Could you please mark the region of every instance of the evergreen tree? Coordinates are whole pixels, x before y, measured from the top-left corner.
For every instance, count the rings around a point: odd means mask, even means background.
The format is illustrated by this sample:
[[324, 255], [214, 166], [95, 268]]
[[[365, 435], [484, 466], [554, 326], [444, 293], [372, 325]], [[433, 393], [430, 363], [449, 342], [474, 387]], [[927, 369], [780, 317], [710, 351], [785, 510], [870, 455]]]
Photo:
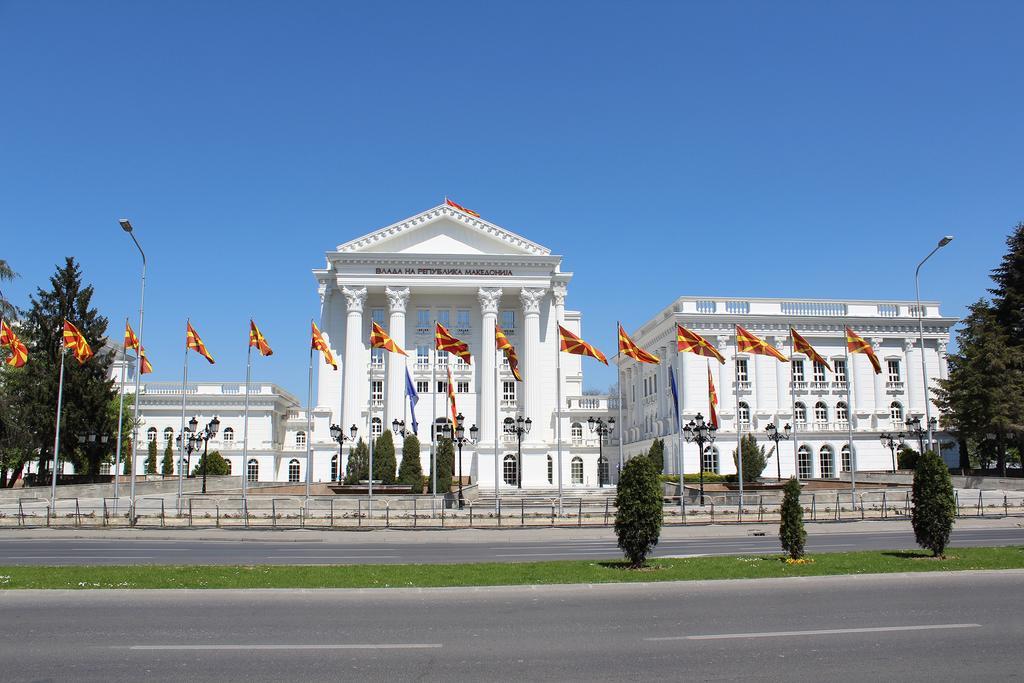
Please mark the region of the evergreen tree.
[[931, 550], [936, 557], [942, 556], [949, 540], [956, 513], [954, 491], [949, 471], [939, 455], [933, 451], [926, 451], [918, 460], [914, 475], [912, 493], [913, 507], [911, 520], [917, 543], [926, 549]]
[[[743, 478], [744, 482], [751, 482], [755, 481], [762, 475], [767, 463], [767, 456], [763, 447], [758, 446], [756, 438], [753, 434], [747, 433], [742, 436], [741, 446], [743, 449]], [[738, 449], [734, 449], [733, 454], [734, 463], [739, 471], [738, 453]]]
[[[10, 324], [16, 317], [16, 309], [8, 302], [4, 296], [0, 295], [0, 317]], [[6, 260], [0, 259], [0, 284], [14, 279], [19, 276], [10, 266]]]
[[157, 468], [157, 452], [158, 450], [155, 438], [154, 440], [150, 441], [148, 445], [148, 456], [146, 462], [146, 474], [156, 474]]
[[642, 455], [630, 459], [623, 468], [620, 477], [615, 502], [616, 506], [615, 529], [618, 540], [618, 546], [622, 549], [632, 568], [644, 567], [647, 556], [658, 542], [663, 519], [662, 494], [656, 470], [648, 457]]
[[393, 438], [391, 431], [386, 431], [374, 441], [374, 479], [386, 485], [395, 483], [396, 475], [396, 456]]
[[919, 451], [902, 443], [897, 450], [897, 461], [899, 469], [915, 469], [919, 456]]
[[229, 471], [228, 463], [218, 451], [213, 451], [204, 456], [200, 456], [196, 465], [193, 470], [193, 476], [202, 476], [203, 472], [203, 463], [204, 457], [209, 459], [208, 467], [206, 471], [207, 476], [222, 475], [227, 475]]
[[174, 452], [171, 439], [168, 437], [161, 465], [161, 472], [163, 476], [170, 476], [175, 474], [174, 467]]
[[437, 470], [437, 489], [438, 493], [445, 493], [450, 492], [454, 473], [455, 459], [455, 455], [454, 446], [452, 440], [447, 438], [441, 438], [438, 443], [436, 452]]
[[402, 460], [398, 475], [398, 484], [408, 485], [412, 488], [412, 492], [418, 494], [422, 492], [422, 467], [420, 455], [420, 443], [416, 435], [410, 434], [404, 438], [402, 450]]
[[369, 479], [369, 448], [362, 438], [360, 438], [354, 448], [350, 448], [349, 456], [346, 468], [346, 474], [344, 483], [348, 485], [355, 485], [360, 481]]
[[1018, 224], [1006, 241], [1008, 249], [999, 266], [993, 270], [991, 276], [996, 286], [988, 291], [993, 295], [993, 307], [997, 321], [1007, 335], [1011, 344], [1015, 346], [1024, 346], [1024, 222]]
[[647, 455], [658, 474], [664, 473], [664, 441], [659, 438], [655, 438], [652, 443]]
[[800, 500], [801, 486], [795, 477], [791, 477], [784, 487], [784, 497], [780, 511], [780, 524], [779, 535], [781, 547], [793, 559], [801, 559], [805, 553], [806, 532], [803, 522], [803, 510]]

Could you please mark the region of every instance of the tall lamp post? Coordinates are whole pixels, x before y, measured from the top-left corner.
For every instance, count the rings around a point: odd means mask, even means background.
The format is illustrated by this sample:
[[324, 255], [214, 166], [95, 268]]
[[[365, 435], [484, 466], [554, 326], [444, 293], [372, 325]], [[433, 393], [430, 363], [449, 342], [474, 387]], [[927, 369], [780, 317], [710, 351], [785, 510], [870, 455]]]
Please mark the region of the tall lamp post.
[[883, 446], [890, 450], [892, 459], [892, 470], [895, 474], [897, 470], [897, 462], [895, 452], [896, 448], [902, 445], [906, 434], [901, 432], [897, 433], [884, 432], [880, 434], [880, 440]]
[[599, 482], [599, 486], [605, 486], [607, 483], [607, 462], [604, 461], [603, 454], [603, 443], [605, 438], [612, 433], [615, 427], [615, 418], [609, 417], [606, 423], [602, 418], [595, 418], [591, 415], [588, 419], [588, 425], [591, 431], [598, 434], [599, 452], [598, 466]]
[[516, 418], [506, 417], [503, 422], [505, 433], [515, 434], [517, 441], [517, 488], [522, 489], [522, 471], [523, 469], [521, 448], [523, 436], [530, 432], [532, 425], [532, 420], [528, 417], [524, 419], [521, 415]]
[[[133, 227], [128, 219], [119, 219], [120, 227], [130, 236], [138, 250], [142, 259], [141, 287], [138, 331], [137, 336], [140, 348], [137, 353], [135, 380], [135, 398], [133, 408], [132, 439], [131, 452], [130, 497], [134, 506], [135, 492], [136, 470], [137, 463], [136, 458], [137, 432], [139, 421], [139, 395], [141, 371], [141, 352], [143, 340], [144, 302], [146, 271], [146, 256], [133, 232]], [[121, 439], [120, 433], [117, 439]]]
[[336, 481], [342, 481], [342, 476], [341, 474], [344, 469], [343, 458], [343, 444], [349, 441], [354, 442], [359, 428], [354, 423], [350, 428], [350, 436], [345, 436], [341, 427], [336, 424], [332, 424], [329, 429], [332, 440], [336, 441], [339, 445], [338, 462], [338, 467], [336, 473]]
[[699, 449], [700, 493], [700, 505], [704, 506], [704, 484], [703, 473], [704, 469], [703, 462], [704, 449], [705, 445], [714, 443], [716, 436], [716, 427], [710, 424], [706, 423], [702, 414], [698, 413], [695, 418], [682, 428], [685, 441], [688, 443], [697, 442]]
[[185, 428], [184, 435], [184, 445], [182, 445], [182, 435], [180, 434], [175, 438], [175, 442], [179, 449], [184, 451], [186, 455], [186, 459], [183, 463], [179, 455], [179, 473], [183, 467], [185, 476], [189, 476], [190, 462], [192, 453], [196, 452], [199, 447], [199, 442], [196, 438], [196, 429], [198, 425], [198, 421], [194, 416]]
[[[78, 442], [83, 445], [88, 452], [96, 448], [97, 440], [100, 444], [99, 448], [105, 449], [110, 437], [106, 434], [88, 433], [90, 434], [78, 434], [77, 437]], [[115, 477], [116, 475], [116, 463], [115, 465]], [[88, 447], [84, 445], [88, 443]]]
[[933, 427], [935, 426], [936, 418], [928, 418], [927, 427], [923, 426], [920, 416], [908, 417], [905, 422], [908, 434], [916, 437], [919, 443], [919, 454], [923, 454], [924, 450], [924, 437], [926, 434], [930, 435]]
[[463, 481], [462, 470], [462, 449], [464, 445], [476, 443], [479, 430], [475, 424], [470, 429], [470, 438], [465, 437], [465, 428], [463, 422], [463, 416], [460, 412], [456, 418], [456, 425], [453, 439], [452, 432], [452, 425], [447, 423], [443, 425], [442, 431], [445, 438], [451, 438], [458, 448], [458, 472], [459, 484], [458, 501], [459, 509], [464, 509]]
[[210, 422], [200, 431], [195, 433], [191, 438], [195, 440], [195, 450], [198, 451], [199, 443], [202, 443], [203, 448], [202, 465], [202, 493], [207, 494], [208, 446], [208, 441], [216, 435], [218, 431], [220, 422], [215, 415]]
[[781, 453], [779, 449], [779, 442], [782, 440], [790, 440], [792, 428], [790, 424], [786, 424], [780, 432], [774, 423], [771, 423], [766, 426], [765, 430], [767, 434], [767, 438], [775, 443], [775, 453], [777, 464], [777, 479], [781, 482]]
[[[920, 349], [926, 423], [929, 450], [933, 448], [933, 421], [930, 410], [930, 396], [928, 386], [928, 380], [926, 368], [923, 329], [923, 322], [924, 312], [921, 308], [919, 279], [920, 271], [925, 262], [940, 249], [948, 244], [953, 240], [953, 236], [947, 235], [940, 239], [937, 245], [917, 266], [915, 271], [916, 311], [919, 323], [919, 345]], [[923, 452], [923, 445], [921, 451]]]

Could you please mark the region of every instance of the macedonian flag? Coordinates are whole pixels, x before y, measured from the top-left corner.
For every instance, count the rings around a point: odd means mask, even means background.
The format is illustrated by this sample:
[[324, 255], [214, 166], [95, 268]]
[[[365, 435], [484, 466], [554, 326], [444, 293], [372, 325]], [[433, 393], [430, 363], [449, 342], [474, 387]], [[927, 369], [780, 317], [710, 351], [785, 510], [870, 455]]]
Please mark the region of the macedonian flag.
[[578, 336], [559, 325], [558, 327], [560, 338], [560, 350], [571, 354], [589, 356], [594, 358], [608, 366], [608, 362], [604, 354], [591, 344], [585, 342]]
[[153, 367], [148, 360], [143, 346], [140, 351], [140, 358], [139, 356], [140, 364], [140, 375], [148, 374], [153, 372]]
[[738, 351], [761, 355], [771, 356], [783, 362], [789, 362], [789, 360], [776, 348], [738, 325], [736, 325], [737, 345]]
[[708, 366], [708, 385], [709, 407], [709, 424], [717, 429], [718, 427], [718, 419], [717, 412], [718, 398], [711, 372], [710, 366]]
[[452, 379], [451, 370], [450, 365], [447, 369], [447, 394], [452, 418], [453, 432], [458, 426], [456, 402], [454, 385]]
[[208, 351], [201, 338], [191, 325], [187, 320], [186, 341], [186, 348], [195, 351], [204, 357], [210, 364], [214, 364], [215, 361]]
[[475, 217], [480, 217], [480, 214], [474, 211], [464, 207], [451, 200], [446, 197], [445, 200], [446, 205], [454, 208], [465, 213]]
[[642, 363], [659, 364], [660, 360], [657, 356], [639, 347], [627, 334], [620, 323], [618, 326], [618, 338], [619, 352]]
[[312, 329], [311, 349], [321, 351], [326, 363], [332, 366], [334, 370], [339, 369], [329, 347], [315, 323], [311, 321]]
[[265, 338], [255, 324], [253, 320], [250, 320], [250, 324], [249, 347], [257, 348], [260, 354], [265, 357], [273, 354], [272, 350]]
[[91, 358], [94, 354], [84, 337], [77, 327], [65, 319], [63, 335], [64, 347], [72, 351], [75, 358], [82, 365]]
[[791, 333], [793, 345], [793, 353], [802, 353], [815, 362], [822, 364], [832, 372], [832, 369], [828, 362], [811, 346], [809, 342], [791, 327]]
[[124, 351], [135, 350], [139, 356], [140, 374], [148, 374], [152, 372], [153, 368], [146, 356], [145, 352], [133, 330], [126, 319], [126, 324], [124, 344]]
[[881, 374], [881, 368], [880, 361], [869, 343], [848, 327], [846, 326], [847, 348], [850, 353], [862, 353], [867, 355], [876, 374]]
[[471, 356], [468, 344], [456, 338], [440, 323], [436, 323], [435, 336], [435, 346], [437, 351], [446, 351], [454, 354], [461, 358], [468, 364], [471, 360]]
[[700, 335], [685, 328], [677, 324], [677, 350], [680, 352], [688, 352], [707, 357], [716, 358], [720, 363], [725, 364], [725, 359], [719, 351], [710, 343]]
[[409, 355], [403, 350], [397, 344], [384, 330], [379, 324], [373, 321], [370, 339], [370, 344], [372, 348], [381, 348], [393, 353], [397, 353], [405, 356]]
[[27, 347], [20, 340], [6, 322], [0, 321], [0, 348], [6, 347], [11, 351], [11, 356], [4, 361], [6, 365], [14, 367], [22, 367], [26, 364], [28, 354]]
[[517, 381], [523, 381], [519, 368], [519, 361], [514, 347], [499, 324], [495, 324], [495, 335], [496, 349], [503, 351], [513, 375]]

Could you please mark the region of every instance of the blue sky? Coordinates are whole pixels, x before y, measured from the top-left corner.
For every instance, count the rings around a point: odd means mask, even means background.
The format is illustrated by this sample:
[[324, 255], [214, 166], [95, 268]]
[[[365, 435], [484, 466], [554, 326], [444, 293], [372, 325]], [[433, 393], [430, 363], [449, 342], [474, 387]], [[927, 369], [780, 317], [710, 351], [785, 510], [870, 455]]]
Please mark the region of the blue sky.
[[[130, 216], [150, 259], [144, 339], [160, 380], [180, 380], [184, 317], [190, 316], [219, 362], [191, 362], [196, 379], [244, 378], [247, 318], [254, 315], [277, 353], [256, 366], [255, 375], [305, 396], [309, 320], [319, 309], [311, 272], [333, 246], [434, 205], [447, 194], [497, 223], [553, 248], [576, 275], [567, 305], [584, 312], [584, 337], [611, 353], [615, 318], [634, 328], [681, 294], [847, 298], [913, 298], [913, 267], [944, 233], [958, 237], [926, 268], [922, 291], [954, 316], [983, 294], [1010, 229], [1024, 218], [1024, 87], [1018, 41], [1024, 6], [1019, 2], [951, 3], [570, 2], [464, 3], [217, 2], [0, 2], [0, 61], [4, 71], [0, 125], [0, 254], [23, 276], [6, 293], [19, 306], [67, 254], [77, 257], [97, 291], [96, 303], [115, 324], [138, 311], [138, 257], [115, 220]], [[607, 387], [614, 373], [587, 360], [587, 386]]]

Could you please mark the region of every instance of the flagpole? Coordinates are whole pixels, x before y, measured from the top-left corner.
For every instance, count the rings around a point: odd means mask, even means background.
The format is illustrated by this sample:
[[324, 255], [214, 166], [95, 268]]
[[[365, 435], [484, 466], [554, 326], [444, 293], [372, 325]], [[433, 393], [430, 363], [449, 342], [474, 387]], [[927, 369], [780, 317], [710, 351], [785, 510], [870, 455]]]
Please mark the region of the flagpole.
[[795, 339], [792, 333], [792, 326], [790, 326], [791, 356], [791, 370], [790, 383], [791, 409], [793, 421], [792, 432], [792, 438], [794, 445], [794, 475], [799, 482], [800, 477], [799, 474], [798, 451], [798, 427], [795, 410], [795, 383], [793, 380], [793, 369], [792, 371], [793, 356], [796, 352], [795, 343]]
[[[126, 350], [123, 344], [121, 351], [122, 355], [118, 423], [116, 440], [114, 478], [114, 489], [115, 499], [119, 498], [119, 477], [123, 421], [124, 389], [127, 360]], [[126, 328], [128, 321], [126, 317]], [[134, 469], [132, 473], [134, 477]]]
[[431, 466], [432, 494], [436, 499], [437, 491], [437, 483], [436, 470], [437, 466], [436, 455], [435, 435], [436, 423], [436, 410], [437, 386], [436, 381], [437, 345], [436, 340], [437, 322], [435, 318], [434, 322], [435, 336], [435, 347], [432, 352], [431, 361], [431, 374], [432, 420], [430, 428], [431, 448]]
[[618, 439], [619, 462], [616, 485], [618, 485], [618, 481], [621, 476], [622, 469], [624, 465], [623, 454], [623, 443], [624, 439], [622, 435], [625, 427], [622, 421], [622, 397], [621, 374], [621, 359], [616, 357], [617, 371], [618, 403], [618, 421], [620, 425]]
[[[855, 497], [856, 495], [856, 457], [853, 445], [853, 431], [852, 424], [854, 412], [852, 402], [852, 391], [851, 391], [854, 375], [851, 359], [849, 353], [849, 343], [844, 338], [844, 348], [847, 380], [846, 384], [847, 404], [848, 440], [848, 446], [850, 454], [851, 496], [851, 505], [856, 509]], [[842, 458], [840, 453], [840, 470], [841, 468]], [[844, 337], [848, 336], [844, 328]]]
[[[684, 459], [682, 433], [682, 422], [680, 401], [678, 395], [680, 392], [680, 380], [675, 381], [676, 394], [675, 398], [677, 421], [677, 447], [679, 483], [680, 511], [681, 517], [684, 510]], [[682, 354], [677, 353], [677, 361], [679, 372], [675, 374], [682, 380]], [[669, 372], [676, 372], [671, 367]]]
[[[185, 451], [187, 444], [187, 439], [185, 431], [186, 401], [186, 393], [188, 370], [188, 338], [186, 333], [186, 342], [183, 367], [182, 398], [181, 422], [179, 436], [180, 442], [179, 446], [178, 479], [177, 506], [179, 515], [181, 514], [182, 508], [183, 486], [183, 474], [185, 459]], [[187, 319], [187, 330], [190, 323], [190, 319]]]
[[51, 502], [51, 512], [55, 512], [56, 495], [57, 473], [58, 459], [60, 440], [60, 430], [62, 407], [62, 398], [64, 379], [64, 372], [66, 348], [62, 339], [61, 356], [61, 365], [59, 377], [58, 400], [57, 404], [56, 423], [53, 458], [52, 463]]
[[[561, 424], [562, 401], [561, 384], [561, 358], [560, 341], [556, 340], [556, 411], [555, 415], [556, 425], [556, 441], [558, 472], [558, 496], [559, 516], [562, 516], [563, 498], [563, 462], [562, 447]], [[562, 321], [558, 320], [557, 324], [560, 325]]]
[[306, 446], [307, 451], [305, 493], [305, 500], [307, 507], [310, 496], [312, 466], [312, 397], [313, 375], [313, 364], [314, 350], [311, 345], [310, 352], [308, 378], [307, 411], [307, 423]]
[[736, 409], [738, 468], [739, 496], [739, 507], [737, 520], [742, 515], [742, 511], [744, 492], [743, 467], [742, 438], [742, 424], [739, 407], [740, 403], [740, 389], [738, 381], [738, 339], [739, 335], [737, 330], [735, 340], [734, 371], [735, 399]]
[[[369, 446], [368, 475], [368, 493], [370, 509], [372, 510], [373, 484], [374, 473], [373, 469], [374, 459], [374, 437], [372, 431], [374, 406], [373, 403], [373, 349], [372, 345], [370, 350], [369, 391], [369, 398], [368, 411], [369, 419], [368, 432], [370, 440]], [[384, 371], [385, 375], [382, 381], [382, 403], [387, 380], [387, 367], [385, 362]], [[383, 416], [382, 418], [382, 434], [383, 432]]]
[[251, 354], [252, 346], [250, 342], [247, 349], [247, 362], [243, 420], [243, 455], [241, 467], [241, 483], [243, 503], [243, 513], [247, 515], [247, 482], [248, 438], [248, 417], [251, 371]]
[[499, 429], [504, 427], [499, 424], [499, 400], [498, 396], [499, 376], [498, 368], [499, 366], [499, 352], [496, 345], [494, 352], [495, 353], [494, 374], [494, 384], [495, 388], [494, 397], [494, 475], [495, 497], [495, 514], [498, 514], [500, 510], [500, 489], [499, 466]]

